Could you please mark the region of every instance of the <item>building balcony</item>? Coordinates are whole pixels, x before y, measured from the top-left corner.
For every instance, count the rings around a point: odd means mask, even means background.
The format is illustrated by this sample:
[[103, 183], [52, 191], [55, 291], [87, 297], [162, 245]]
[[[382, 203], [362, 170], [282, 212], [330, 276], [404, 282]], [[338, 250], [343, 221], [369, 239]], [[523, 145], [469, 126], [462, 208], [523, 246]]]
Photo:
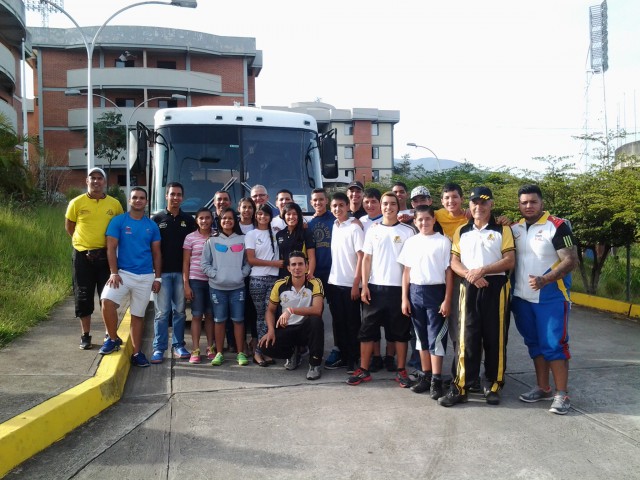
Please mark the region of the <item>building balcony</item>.
[[18, 117], [17, 112], [11, 105], [4, 101], [0, 99], [0, 113], [5, 115], [9, 121], [10, 125], [14, 128], [15, 131], [18, 131], [17, 124]]
[[[222, 91], [221, 77], [217, 75], [191, 71], [153, 68], [137, 68], [92, 68], [92, 82], [95, 89], [119, 89], [146, 88], [156, 90], [166, 90], [175, 92], [198, 93], [214, 95], [220, 95]], [[87, 69], [78, 69], [67, 71], [67, 89], [87, 89]]]
[[[153, 119], [155, 112], [159, 110], [158, 108], [145, 108], [141, 107], [136, 110], [135, 108], [123, 107], [117, 109], [113, 107], [93, 107], [93, 114], [94, 122], [97, 122], [100, 116], [105, 112], [114, 111], [122, 114], [121, 125], [125, 125], [135, 110], [135, 114], [129, 125], [131, 129], [138, 121], [150, 127], [153, 127]], [[78, 109], [68, 109], [68, 127], [72, 130], [87, 129], [87, 108], [80, 108]]]
[[15, 46], [20, 45], [22, 40], [26, 35], [26, 24], [25, 5], [22, 0], [0, 0], [0, 31], [5, 39], [11, 44]]
[[6, 90], [12, 92], [15, 90], [16, 74], [16, 60], [10, 50], [0, 42], [0, 85]]

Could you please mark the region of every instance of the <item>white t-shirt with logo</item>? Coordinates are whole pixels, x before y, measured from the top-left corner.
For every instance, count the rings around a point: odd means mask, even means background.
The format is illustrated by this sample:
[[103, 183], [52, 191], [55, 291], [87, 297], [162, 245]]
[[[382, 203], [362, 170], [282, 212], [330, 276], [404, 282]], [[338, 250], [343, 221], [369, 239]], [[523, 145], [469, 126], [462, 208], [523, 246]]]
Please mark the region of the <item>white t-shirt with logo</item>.
[[[274, 238], [272, 240], [272, 232], [270, 229], [266, 230], [255, 229], [248, 232], [245, 236], [245, 248], [254, 250], [256, 258], [268, 261], [278, 260], [278, 249]], [[273, 276], [278, 276], [279, 270], [277, 267], [263, 266], [253, 266], [251, 270], [250, 276], [256, 277], [272, 275]]]
[[369, 283], [382, 286], [402, 286], [402, 280], [403, 266], [397, 260], [405, 241], [414, 235], [416, 231], [410, 226], [399, 222], [394, 225], [390, 226], [382, 224], [375, 224], [370, 227], [365, 236], [363, 248], [363, 252], [372, 256]]

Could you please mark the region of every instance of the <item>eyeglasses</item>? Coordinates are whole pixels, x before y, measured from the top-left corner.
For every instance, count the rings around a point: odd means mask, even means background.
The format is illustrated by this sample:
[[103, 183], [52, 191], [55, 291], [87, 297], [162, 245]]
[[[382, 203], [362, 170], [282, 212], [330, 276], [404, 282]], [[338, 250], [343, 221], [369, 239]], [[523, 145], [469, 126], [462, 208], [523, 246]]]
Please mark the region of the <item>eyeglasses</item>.
[[230, 248], [233, 253], [243, 252], [244, 244], [241, 243], [231, 245], [230, 247], [226, 245], [218, 244], [216, 242], [215, 247], [216, 251], [223, 253], [227, 252]]

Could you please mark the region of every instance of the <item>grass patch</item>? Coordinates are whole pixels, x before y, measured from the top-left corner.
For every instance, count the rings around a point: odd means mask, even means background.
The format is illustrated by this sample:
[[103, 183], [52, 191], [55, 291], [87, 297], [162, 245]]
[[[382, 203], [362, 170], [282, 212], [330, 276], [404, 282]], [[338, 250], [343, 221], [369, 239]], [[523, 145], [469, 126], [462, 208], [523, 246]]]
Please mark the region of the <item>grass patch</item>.
[[17, 207], [13, 205], [0, 204], [0, 348], [45, 318], [54, 306], [69, 295], [71, 290], [71, 251], [70, 240], [64, 228], [65, 207], [41, 206]]

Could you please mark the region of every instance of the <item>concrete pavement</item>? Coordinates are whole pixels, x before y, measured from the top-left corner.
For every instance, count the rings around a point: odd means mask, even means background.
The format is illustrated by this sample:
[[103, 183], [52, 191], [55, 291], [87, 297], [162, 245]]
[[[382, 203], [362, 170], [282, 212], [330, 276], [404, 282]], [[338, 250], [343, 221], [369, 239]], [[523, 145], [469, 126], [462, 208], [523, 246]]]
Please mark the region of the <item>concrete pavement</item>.
[[[345, 385], [345, 370], [325, 371], [317, 383], [305, 380], [306, 364], [289, 373], [279, 365], [266, 368], [237, 366], [231, 356], [221, 368], [172, 360], [150, 368], [130, 370], [122, 400], [8, 474], [8, 478], [228, 478], [254, 477], [271, 478], [404, 478], [410, 476], [433, 478], [640, 478], [640, 325], [622, 317], [574, 307], [571, 323], [572, 361], [570, 383], [573, 412], [563, 417], [548, 413], [549, 402], [528, 405], [517, 400], [517, 395], [535, 384], [533, 368], [518, 333], [513, 325], [510, 332], [507, 380], [500, 407], [487, 406], [480, 396], [472, 396], [470, 403], [445, 409], [427, 397], [397, 387], [390, 372], [375, 373], [373, 382], [355, 387]], [[77, 321], [53, 318], [0, 352], [0, 412], [2, 422], [21, 404], [29, 406], [90, 376], [95, 369], [97, 349], [85, 353], [77, 349]], [[149, 353], [153, 322], [148, 321], [144, 339]], [[331, 345], [330, 326], [326, 321], [327, 353]], [[66, 332], [64, 322], [72, 324]]]

